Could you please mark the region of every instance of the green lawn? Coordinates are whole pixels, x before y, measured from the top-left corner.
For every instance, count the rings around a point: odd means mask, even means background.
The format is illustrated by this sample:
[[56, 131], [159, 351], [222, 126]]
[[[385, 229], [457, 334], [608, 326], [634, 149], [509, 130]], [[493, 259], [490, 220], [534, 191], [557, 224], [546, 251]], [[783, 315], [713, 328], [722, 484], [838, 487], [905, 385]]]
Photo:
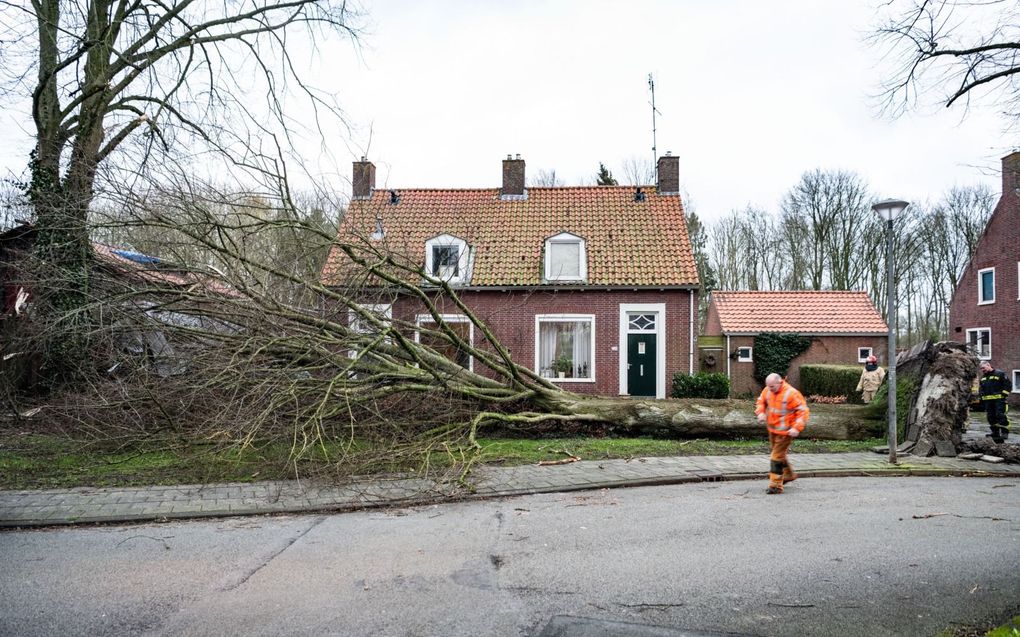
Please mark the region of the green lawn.
[[[464, 449], [443, 447], [427, 456], [418, 453], [338, 443], [312, 449], [294, 462], [289, 444], [279, 443], [257, 445], [239, 452], [237, 448], [175, 442], [150, 443], [143, 447], [120, 448], [47, 435], [4, 432], [0, 436], [0, 488], [6, 489], [84, 486], [128, 486], [246, 481], [303, 477], [324, 472], [369, 473], [444, 469], [466, 460]], [[765, 440], [666, 440], [646, 438], [605, 438], [573, 437], [552, 439], [479, 439], [483, 451], [476, 461], [507, 466], [565, 459], [569, 454], [588, 460], [653, 456], [766, 454], [769, 448]], [[796, 441], [794, 448], [798, 453], [817, 453], [863, 451], [884, 441], [873, 439], [862, 441]], [[346, 457], [351, 462], [337, 462]]]

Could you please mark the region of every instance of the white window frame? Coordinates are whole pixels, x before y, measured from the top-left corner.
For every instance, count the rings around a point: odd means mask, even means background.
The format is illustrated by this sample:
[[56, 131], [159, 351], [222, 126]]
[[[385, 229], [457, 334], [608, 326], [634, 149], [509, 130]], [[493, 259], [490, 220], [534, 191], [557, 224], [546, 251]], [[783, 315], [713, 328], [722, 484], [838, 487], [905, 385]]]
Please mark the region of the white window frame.
[[980, 350], [975, 352], [979, 360], [990, 360], [992, 357], [992, 331], [990, 327], [981, 327], [977, 328], [970, 328], [966, 330], [966, 342], [969, 348], [971, 341], [970, 336], [972, 332], [980, 334], [983, 330], [988, 332], [988, 350], [987, 355], [983, 356], [980, 354]]
[[[381, 304], [358, 304], [358, 306], [371, 312], [382, 316], [388, 323], [392, 323], [393, 303], [383, 303]], [[352, 330], [360, 334], [368, 334], [372, 332], [360, 328], [361, 317], [353, 310], [348, 310], [348, 324]], [[358, 351], [354, 350], [348, 350], [348, 357], [353, 359], [358, 356]]]
[[1011, 393], [1020, 393], [1020, 375], [1020, 369], [1013, 369], [1012, 372], [1012, 388]]
[[[469, 251], [466, 241], [458, 237], [448, 234], [443, 234], [426, 241], [425, 248], [425, 272], [429, 277], [438, 278], [451, 284], [466, 283], [469, 279], [468, 273], [469, 259]], [[453, 246], [458, 248], [458, 274], [444, 277], [433, 274], [433, 247]]]
[[[474, 325], [467, 316], [460, 314], [441, 314], [440, 319], [447, 323], [469, 323], [468, 344], [474, 347]], [[424, 323], [431, 323], [439, 327], [434, 318], [431, 314], [420, 314], [415, 316], [415, 322], [416, 328], [420, 328]], [[474, 357], [469, 354], [468, 365], [467, 370], [474, 372]], [[415, 342], [420, 344], [420, 330], [416, 329], [414, 335]]]
[[[995, 281], [995, 270], [994, 266], [989, 268], [985, 268], [978, 271], [978, 305], [983, 305], [994, 304], [996, 300]], [[991, 300], [983, 300], [984, 296], [983, 275], [988, 272], [991, 272], [992, 278]]]
[[[869, 357], [873, 355], [873, 347], [860, 346], [856, 349], [858, 349], [858, 363], [865, 363]], [[863, 356], [860, 355], [863, 350], [867, 350], [867, 354]]]
[[[737, 362], [753, 362], [753, 346], [737, 346]], [[745, 350], [746, 349], [748, 353], [746, 356], [741, 355], [741, 350]]]
[[628, 315], [636, 313], [657, 313], [656, 326], [656, 365], [657, 369], [656, 388], [656, 399], [666, 399], [666, 393], [667, 364], [666, 357], [666, 326], [667, 316], [665, 303], [642, 303], [624, 304], [620, 303], [619, 307], [618, 374], [620, 395], [629, 395], [627, 362], [628, 328]]
[[590, 321], [590, 350], [591, 354], [590, 369], [590, 378], [574, 378], [542, 377], [553, 382], [595, 383], [597, 366], [595, 345], [596, 341], [596, 318], [594, 314], [544, 314], [535, 316], [534, 345], [534, 363], [533, 367], [536, 374], [541, 375], [540, 363], [541, 359], [540, 352], [540, 328], [542, 322], [567, 322]]
[[[544, 247], [544, 278], [548, 281], [587, 281], [587, 266], [586, 241], [582, 238], [578, 236], [567, 232], [564, 232], [546, 239]], [[579, 244], [579, 275], [575, 276], [569, 275], [562, 275], [554, 276], [552, 272], [552, 266], [551, 249], [554, 244]]]

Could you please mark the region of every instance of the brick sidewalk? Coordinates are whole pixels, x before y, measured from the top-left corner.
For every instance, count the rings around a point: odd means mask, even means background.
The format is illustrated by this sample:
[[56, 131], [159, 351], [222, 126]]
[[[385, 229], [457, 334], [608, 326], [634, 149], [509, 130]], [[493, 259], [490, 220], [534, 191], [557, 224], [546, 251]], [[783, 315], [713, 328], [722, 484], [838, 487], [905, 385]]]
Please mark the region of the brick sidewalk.
[[[0, 491], [0, 527], [45, 526], [90, 523], [104, 523], [318, 511], [339, 511], [386, 506], [402, 506], [474, 498], [485, 498], [536, 493], [725, 480], [758, 479], [764, 481], [769, 459], [764, 455], [660, 457], [628, 460], [583, 461], [555, 466], [479, 467], [472, 472], [469, 488], [419, 479], [376, 479], [340, 485], [295, 481], [119, 488], [82, 488], [51, 490]], [[1020, 477], [1020, 465], [977, 462], [951, 458], [901, 456], [899, 466], [889, 465], [885, 456], [872, 453], [845, 453], [837, 454], [791, 454], [791, 459], [801, 477], [939, 475]]]

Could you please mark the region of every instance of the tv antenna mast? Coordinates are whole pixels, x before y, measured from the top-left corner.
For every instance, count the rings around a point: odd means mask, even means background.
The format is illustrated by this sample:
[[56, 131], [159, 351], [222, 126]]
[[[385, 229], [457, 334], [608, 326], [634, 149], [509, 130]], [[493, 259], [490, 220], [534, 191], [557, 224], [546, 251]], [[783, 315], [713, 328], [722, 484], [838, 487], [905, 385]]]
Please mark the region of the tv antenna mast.
[[656, 113], [660, 114], [655, 107], [655, 87], [652, 73], [648, 73], [648, 84], [651, 94], [652, 125], [653, 143], [652, 149], [653, 153], [653, 160], [652, 164], [655, 175], [656, 183], [657, 181], [657, 158], [656, 125]]

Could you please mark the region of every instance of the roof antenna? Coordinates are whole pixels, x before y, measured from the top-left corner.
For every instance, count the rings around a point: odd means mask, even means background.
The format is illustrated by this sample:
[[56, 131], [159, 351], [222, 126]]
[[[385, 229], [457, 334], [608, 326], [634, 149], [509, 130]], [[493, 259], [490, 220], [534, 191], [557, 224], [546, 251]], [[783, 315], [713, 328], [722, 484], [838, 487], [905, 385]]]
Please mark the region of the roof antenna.
[[655, 183], [658, 183], [657, 166], [657, 159], [656, 126], [656, 115], [658, 112], [655, 106], [655, 87], [652, 73], [648, 73], [648, 84], [651, 94], [652, 125], [653, 143], [652, 149], [653, 153], [653, 160], [652, 165], [655, 172]]

